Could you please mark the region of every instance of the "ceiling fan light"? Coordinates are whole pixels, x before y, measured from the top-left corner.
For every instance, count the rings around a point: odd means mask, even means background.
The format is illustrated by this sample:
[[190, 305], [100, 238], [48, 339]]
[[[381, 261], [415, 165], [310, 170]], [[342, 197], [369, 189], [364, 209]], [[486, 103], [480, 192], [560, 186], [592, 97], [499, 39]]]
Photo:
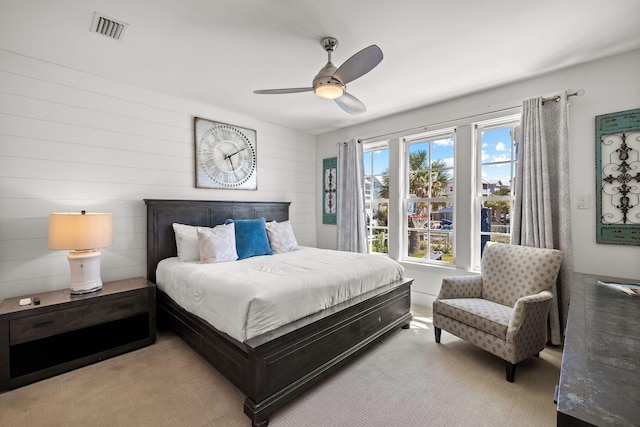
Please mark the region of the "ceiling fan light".
[[344, 90], [341, 85], [332, 83], [322, 84], [318, 86], [314, 89], [314, 93], [318, 96], [324, 99], [336, 99], [340, 97], [344, 94]]

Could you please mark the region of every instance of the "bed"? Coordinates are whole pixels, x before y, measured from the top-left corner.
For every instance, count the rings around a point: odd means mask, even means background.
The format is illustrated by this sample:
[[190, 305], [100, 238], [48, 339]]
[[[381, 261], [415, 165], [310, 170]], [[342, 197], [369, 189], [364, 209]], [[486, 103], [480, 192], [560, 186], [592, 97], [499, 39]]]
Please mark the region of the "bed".
[[[245, 395], [244, 410], [254, 426], [266, 426], [272, 413], [328, 376], [394, 330], [408, 327], [411, 320], [410, 305], [410, 289], [413, 279], [403, 278], [276, 328], [241, 341], [214, 327], [208, 322], [184, 309], [159, 288], [157, 295], [157, 309], [158, 327], [172, 330], [235, 385]], [[176, 256], [176, 243], [172, 224], [177, 223], [211, 227], [224, 223], [227, 218], [250, 219], [263, 217], [268, 221], [285, 221], [289, 219], [289, 202], [256, 202], [169, 200], [146, 199], [147, 211], [147, 274], [150, 281], [156, 283], [156, 271], [160, 261]]]

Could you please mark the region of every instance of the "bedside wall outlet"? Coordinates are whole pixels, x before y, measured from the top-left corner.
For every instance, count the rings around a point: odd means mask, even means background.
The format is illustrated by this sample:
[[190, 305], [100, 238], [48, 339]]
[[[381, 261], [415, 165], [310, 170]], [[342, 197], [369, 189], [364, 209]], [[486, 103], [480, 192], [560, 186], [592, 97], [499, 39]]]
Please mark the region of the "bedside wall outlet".
[[578, 201], [577, 205], [578, 209], [589, 209], [590, 205], [590, 199], [589, 195], [579, 195], [578, 197]]

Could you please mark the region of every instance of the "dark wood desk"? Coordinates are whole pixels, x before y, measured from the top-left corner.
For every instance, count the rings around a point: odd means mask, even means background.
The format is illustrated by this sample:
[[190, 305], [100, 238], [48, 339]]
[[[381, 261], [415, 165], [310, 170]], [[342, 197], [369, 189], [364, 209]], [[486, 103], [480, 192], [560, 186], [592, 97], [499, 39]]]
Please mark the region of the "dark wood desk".
[[571, 292], [571, 299], [562, 362], [557, 409], [557, 426], [640, 426], [640, 297], [632, 297], [598, 284], [597, 280], [608, 280], [606, 278], [576, 273]]

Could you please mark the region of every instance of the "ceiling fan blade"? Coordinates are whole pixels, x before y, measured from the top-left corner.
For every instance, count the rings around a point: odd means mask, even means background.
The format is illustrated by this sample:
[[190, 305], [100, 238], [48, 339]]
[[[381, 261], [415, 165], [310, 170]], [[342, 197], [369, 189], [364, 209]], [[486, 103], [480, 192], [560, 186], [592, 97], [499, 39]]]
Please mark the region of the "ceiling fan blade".
[[378, 65], [383, 60], [383, 54], [380, 48], [376, 45], [372, 45], [364, 49], [363, 49], [352, 56], [339, 67], [333, 75], [345, 84], [346, 84], [362, 76], [370, 71]]
[[352, 95], [345, 92], [342, 96], [334, 100], [338, 106], [346, 112], [350, 114], [358, 114], [363, 113], [367, 111], [365, 106], [362, 102]]
[[307, 87], [303, 88], [292, 88], [278, 89], [256, 90], [253, 91], [254, 94], [282, 94], [293, 93], [313, 91], [313, 87]]

